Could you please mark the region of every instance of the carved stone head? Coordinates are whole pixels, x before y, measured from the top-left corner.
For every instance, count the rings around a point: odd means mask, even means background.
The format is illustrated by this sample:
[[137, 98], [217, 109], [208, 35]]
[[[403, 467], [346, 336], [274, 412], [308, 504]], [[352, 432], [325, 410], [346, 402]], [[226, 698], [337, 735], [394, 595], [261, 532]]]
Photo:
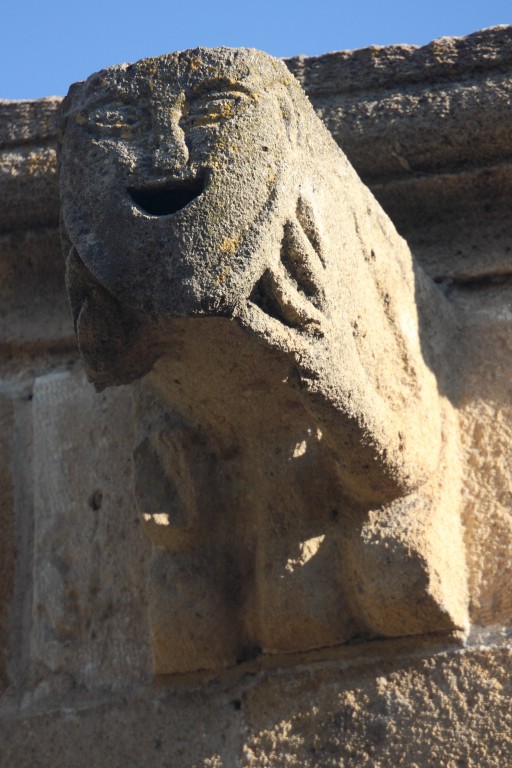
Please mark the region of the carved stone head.
[[165, 316], [192, 316], [218, 311], [232, 312], [259, 278], [262, 265], [255, 262], [255, 242], [289, 179], [291, 154], [299, 142], [296, 101], [305, 102], [299, 88], [282, 63], [255, 51], [221, 49], [213, 51], [196, 50], [111, 68], [72, 88], [64, 105], [65, 127], [62, 155], [63, 215], [66, 230], [88, 271], [115, 296], [132, 307]]
[[[443, 628], [462, 625], [464, 589], [452, 599], [445, 585], [430, 588], [426, 552], [434, 534], [423, 498], [421, 523], [382, 533], [382, 520], [395, 520], [387, 505], [427, 487], [441, 521], [439, 488], [432, 479], [446, 460], [446, 406], [441, 375], [443, 347], [449, 339], [446, 306], [429, 280], [415, 265], [407, 246], [333, 140], [284, 64], [254, 50], [193, 50], [106, 69], [73, 86], [63, 105], [63, 134], [60, 158], [63, 234], [67, 255], [68, 285], [80, 347], [90, 377], [98, 387], [130, 382], [150, 371], [168, 407], [204, 430], [202, 439], [180, 437], [195, 458], [178, 459], [171, 438], [144, 439], [138, 452], [147, 502], [157, 484], [144, 485], [144, 477], [166, 477], [156, 508], [181, 494], [166, 482], [175, 465], [206, 466], [195, 450], [210, 440], [205, 456], [239, 456], [231, 475], [241, 482], [217, 489], [224, 533], [212, 544], [205, 532], [190, 534], [199, 548], [222, 550], [234, 524], [243, 542], [248, 530], [256, 530], [279, 494], [270, 478], [280, 460], [286, 483], [302, 483], [289, 461], [307, 454], [315, 479], [316, 496], [285, 494], [279, 511], [289, 538], [279, 539], [280, 553], [297, 547], [301, 520], [317, 518], [310, 539], [317, 542], [331, 532], [333, 541], [347, 541], [360, 523], [330, 531], [333, 496], [344, 498], [346, 522], [377, 508], [387, 509], [344, 557], [345, 583], [356, 573], [375, 575], [367, 583], [365, 614], [372, 631], [381, 632], [375, 574], [385, 561], [386, 540], [400, 541], [399, 550], [419, 553], [402, 583], [390, 634], [411, 634], [437, 619]], [[299, 648], [333, 644], [364, 630], [344, 617], [331, 633], [328, 619], [320, 621], [314, 638], [297, 640]], [[277, 585], [269, 586], [265, 600], [251, 566], [238, 582], [257, 581], [252, 601], [276, 614], [266, 625], [283, 626], [278, 613], [294, 603], [288, 594], [277, 606]], [[290, 650], [296, 640], [280, 640], [261, 628], [245, 626], [246, 643]], [[154, 531], [153, 539], [169, 550], [194, 549], [179, 533]], [[421, 600], [428, 593], [424, 617], [413, 615], [419, 599], [406, 597], [406, 579], [420, 583]], [[254, 545], [231, 555], [234, 572], [256, 555]], [[233, 521], [243, 496], [244, 513]], [[459, 546], [452, 561], [462, 563]], [[396, 514], [409, 521], [406, 507]]]
[[[63, 228], [73, 246], [68, 261], [69, 286], [80, 345], [92, 379], [100, 386], [128, 381], [148, 371], [162, 350], [148, 326], [151, 318], [212, 316], [230, 317], [286, 354], [289, 382], [309, 392], [310, 408], [328, 396], [345, 415], [349, 452], [355, 451], [368, 479], [374, 465], [381, 478], [379, 495], [394, 495], [396, 486], [414, 488], [434, 467], [440, 450], [440, 427], [436, 379], [430, 369], [428, 342], [420, 349], [416, 294], [429, 293], [430, 287], [414, 275], [410, 253], [366, 188], [362, 185], [283, 63], [252, 50], [199, 49], [109, 68], [72, 87], [65, 101], [61, 170]], [[399, 420], [415, 422], [415, 434], [430, 444], [420, 457], [412, 444], [405, 445], [410, 427]], [[142, 332], [144, 351], [132, 349]]]

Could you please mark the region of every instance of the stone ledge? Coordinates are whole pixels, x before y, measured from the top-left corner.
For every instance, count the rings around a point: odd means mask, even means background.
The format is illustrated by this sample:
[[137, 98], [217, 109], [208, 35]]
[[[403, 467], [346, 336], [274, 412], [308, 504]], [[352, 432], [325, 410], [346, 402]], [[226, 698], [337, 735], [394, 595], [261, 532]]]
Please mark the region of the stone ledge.
[[425, 766], [432, 764], [455, 767], [504, 768], [512, 753], [512, 713], [510, 709], [512, 648], [506, 638], [491, 646], [483, 636], [476, 647], [440, 651], [433, 655], [390, 655], [348, 667], [340, 661], [258, 673], [224, 689], [214, 682], [201, 690], [172, 690], [155, 686], [130, 691], [130, 697], [80, 694], [43, 713], [6, 712], [0, 726], [4, 734], [1, 766], [52, 767], [129, 768], [150, 763], [155, 768], [171, 765], [175, 768], [216, 768], [264, 766], [314, 768], [372, 768], [377, 765]]
[[503, 26], [477, 32], [464, 38], [440, 38], [423, 47], [407, 46], [372, 47], [351, 52], [343, 51], [312, 58], [289, 59], [287, 65], [302, 84], [317, 111], [366, 183], [418, 173], [447, 172], [464, 165], [481, 165], [512, 156], [512, 139], [508, 117], [512, 85], [510, 74], [512, 63], [512, 27]]
[[370, 46], [362, 49], [338, 51], [313, 57], [299, 56], [288, 59], [287, 63], [293, 73], [299, 80], [307, 82], [308, 92], [313, 96], [322, 94], [347, 93], [416, 83], [450, 81], [461, 75], [505, 68], [512, 66], [512, 33], [510, 25], [499, 25], [474, 32], [464, 37], [441, 37], [421, 47], [413, 45]]
[[11, 146], [34, 143], [40, 144], [46, 141], [54, 141], [58, 131], [59, 110], [62, 97], [50, 97], [34, 100], [0, 100], [0, 147], [5, 148]]

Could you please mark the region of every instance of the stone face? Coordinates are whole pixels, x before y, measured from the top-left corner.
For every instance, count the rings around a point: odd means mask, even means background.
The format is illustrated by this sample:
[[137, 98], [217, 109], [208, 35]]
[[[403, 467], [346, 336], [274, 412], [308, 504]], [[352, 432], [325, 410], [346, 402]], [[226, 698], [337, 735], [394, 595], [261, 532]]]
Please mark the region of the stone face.
[[125, 685], [127, 681], [144, 680], [150, 669], [149, 646], [145, 601], [145, 573], [146, 545], [133, 504], [131, 457], [133, 436], [129, 415], [131, 407], [130, 393], [122, 390], [103, 395], [101, 403], [80, 372], [62, 371], [39, 377], [34, 384], [33, 412], [35, 547], [33, 563], [33, 600], [30, 657], [32, 679], [40, 695], [55, 686]]
[[[286, 63], [305, 89], [317, 112], [366, 184], [370, 187], [429, 274], [434, 277], [470, 277], [508, 269], [510, 232], [508, 209], [512, 177], [507, 163], [501, 161], [512, 153], [509, 125], [511, 27], [504, 26], [479, 32], [464, 38], [443, 38], [421, 48], [406, 45], [338, 52], [318, 57], [289, 59]], [[52, 98], [26, 102], [0, 101], [0, 231], [5, 232], [8, 219], [15, 231], [51, 226], [56, 239], [59, 211], [57, 174], [54, 160], [60, 99]], [[31, 259], [47, 264], [46, 235], [39, 253], [36, 230], [32, 238]], [[52, 149], [51, 163], [34, 162], [35, 155]], [[33, 160], [13, 165], [11, 157], [28, 152]], [[480, 227], [466, 226], [477, 217]]]
[[448, 303], [413, 260], [408, 247], [346, 160], [281, 62], [252, 50], [196, 50], [107, 69], [72, 87], [63, 105], [61, 188], [67, 280], [79, 346], [90, 378], [101, 389], [152, 373], [138, 390], [140, 434], [135, 456], [138, 506], [156, 548], [152, 569], [150, 599], [156, 671], [169, 673], [228, 665], [261, 652], [295, 651], [337, 644], [357, 636], [418, 634], [464, 628], [466, 620], [465, 568], [458, 508], [455, 424], [450, 401], [454, 384], [449, 365], [454, 320]]

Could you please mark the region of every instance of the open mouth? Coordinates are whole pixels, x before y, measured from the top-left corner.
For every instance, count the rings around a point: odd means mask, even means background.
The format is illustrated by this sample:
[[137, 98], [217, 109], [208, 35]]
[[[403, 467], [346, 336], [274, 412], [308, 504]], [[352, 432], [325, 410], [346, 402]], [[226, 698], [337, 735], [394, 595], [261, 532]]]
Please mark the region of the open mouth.
[[129, 187], [127, 191], [134, 202], [142, 211], [152, 216], [163, 216], [173, 214], [181, 210], [205, 191], [205, 178], [198, 178], [193, 180], [179, 181], [174, 181], [167, 184], [152, 188], [148, 187], [144, 188]]

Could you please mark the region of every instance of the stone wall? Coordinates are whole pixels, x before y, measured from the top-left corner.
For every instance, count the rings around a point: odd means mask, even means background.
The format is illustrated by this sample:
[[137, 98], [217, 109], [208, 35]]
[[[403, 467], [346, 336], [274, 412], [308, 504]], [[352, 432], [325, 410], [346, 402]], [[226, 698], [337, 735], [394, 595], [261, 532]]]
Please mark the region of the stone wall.
[[56, 159], [59, 99], [0, 103], [0, 522], [2, 557], [0, 563], [0, 766], [30, 766], [206, 766], [500, 766], [512, 765], [510, 697], [510, 649], [512, 638], [511, 331], [512, 267], [510, 214], [512, 138], [509, 115], [512, 86], [512, 27], [501, 27], [460, 39], [441, 39], [421, 49], [397, 45], [286, 62], [304, 87], [317, 111], [428, 272], [449, 299], [456, 317], [458, 388], [456, 406], [461, 428], [462, 498], [471, 619], [468, 637], [432, 635], [414, 639], [378, 640], [303, 654], [260, 657], [219, 674], [153, 679], [148, 629], [146, 580], [150, 547], [135, 512], [132, 458], [134, 437], [132, 391], [122, 387], [97, 395], [85, 379], [77, 351], [65, 293], [58, 227], [59, 210]]

